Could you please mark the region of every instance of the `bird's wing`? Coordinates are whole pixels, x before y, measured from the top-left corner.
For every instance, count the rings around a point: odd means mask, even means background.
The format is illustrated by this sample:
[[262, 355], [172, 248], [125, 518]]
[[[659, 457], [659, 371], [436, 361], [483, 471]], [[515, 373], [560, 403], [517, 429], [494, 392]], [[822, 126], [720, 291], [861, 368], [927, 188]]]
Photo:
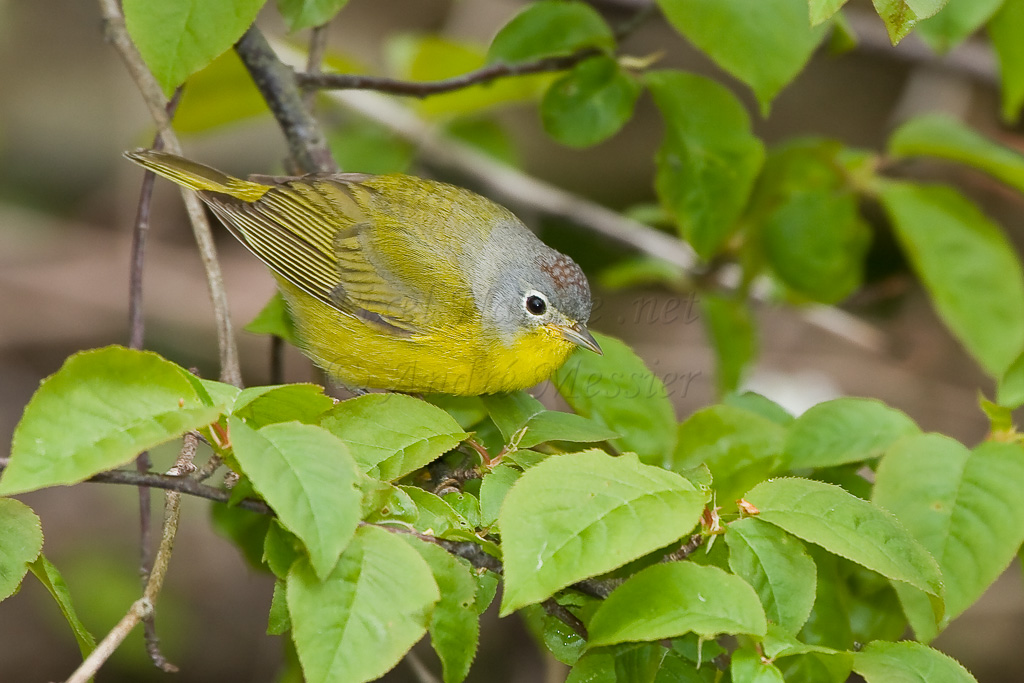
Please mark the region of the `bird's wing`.
[[373, 196], [377, 193], [362, 183], [374, 177], [360, 174], [334, 174], [276, 181], [257, 201], [242, 201], [216, 193], [203, 193], [205, 200], [250, 250], [278, 274], [327, 305], [360, 318], [386, 332], [401, 336], [417, 334], [437, 326], [439, 311], [446, 301], [437, 302], [435, 284], [440, 277], [455, 289], [442, 298], [470, 302], [468, 288], [449, 255], [438, 260], [437, 240], [424, 233], [422, 227], [372, 209], [389, 206]]

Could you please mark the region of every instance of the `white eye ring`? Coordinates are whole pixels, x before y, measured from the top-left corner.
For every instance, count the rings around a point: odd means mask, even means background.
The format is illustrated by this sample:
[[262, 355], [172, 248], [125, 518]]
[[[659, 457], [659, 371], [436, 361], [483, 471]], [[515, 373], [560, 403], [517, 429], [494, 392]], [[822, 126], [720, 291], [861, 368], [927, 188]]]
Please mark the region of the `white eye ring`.
[[523, 301], [523, 305], [526, 311], [532, 315], [539, 317], [544, 316], [547, 312], [549, 307], [549, 303], [546, 297], [541, 293], [535, 290], [531, 290], [526, 293]]

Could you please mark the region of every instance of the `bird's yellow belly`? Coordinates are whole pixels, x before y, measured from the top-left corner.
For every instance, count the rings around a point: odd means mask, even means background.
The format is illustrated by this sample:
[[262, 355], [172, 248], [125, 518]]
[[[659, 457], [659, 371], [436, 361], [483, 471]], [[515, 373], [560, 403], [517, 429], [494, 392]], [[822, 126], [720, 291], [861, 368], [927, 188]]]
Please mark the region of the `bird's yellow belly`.
[[526, 334], [510, 346], [491, 341], [483, 334], [479, 322], [460, 323], [448, 329], [427, 334], [402, 337], [387, 333], [301, 293], [301, 306], [296, 307], [296, 293], [287, 285], [281, 287], [296, 327], [296, 336], [304, 352], [333, 378], [351, 387], [387, 389], [410, 393], [441, 393], [455, 395], [473, 395], [508, 392], [529, 387], [547, 379], [568, 357], [575, 347], [571, 343], [542, 329]]

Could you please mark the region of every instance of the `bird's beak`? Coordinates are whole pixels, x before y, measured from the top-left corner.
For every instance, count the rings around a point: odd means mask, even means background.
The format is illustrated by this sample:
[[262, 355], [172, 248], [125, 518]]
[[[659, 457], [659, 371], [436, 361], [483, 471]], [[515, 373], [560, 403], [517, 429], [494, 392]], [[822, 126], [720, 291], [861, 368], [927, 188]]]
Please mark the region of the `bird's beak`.
[[556, 325], [555, 328], [562, 337], [576, 345], [594, 352], [603, 356], [603, 352], [597, 342], [582, 323], [574, 323], [570, 325]]

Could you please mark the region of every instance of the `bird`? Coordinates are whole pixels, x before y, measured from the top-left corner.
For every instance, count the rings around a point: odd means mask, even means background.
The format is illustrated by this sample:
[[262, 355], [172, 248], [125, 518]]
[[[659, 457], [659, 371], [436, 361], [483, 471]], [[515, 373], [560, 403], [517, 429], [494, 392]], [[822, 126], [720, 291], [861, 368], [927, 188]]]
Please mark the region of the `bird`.
[[504, 393], [529, 388], [549, 378], [578, 347], [601, 355], [601, 348], [587, 328], [592, 307], [591, 291], [583, 271], [571, 258], [542, 243], [510, 210], [465, 188], [404, 174], [319, 173], [292, 177], [251, 176], [244, 180], [168, 152], [140, 149], [124, 152], [126, 158], [157, 174], [196, 192], [230, 232], [271, 270], [292, 320], [299, 349], [337, 383], [356, 390], [378, 389], [414, 394], [445, 394], [463, 396]]

